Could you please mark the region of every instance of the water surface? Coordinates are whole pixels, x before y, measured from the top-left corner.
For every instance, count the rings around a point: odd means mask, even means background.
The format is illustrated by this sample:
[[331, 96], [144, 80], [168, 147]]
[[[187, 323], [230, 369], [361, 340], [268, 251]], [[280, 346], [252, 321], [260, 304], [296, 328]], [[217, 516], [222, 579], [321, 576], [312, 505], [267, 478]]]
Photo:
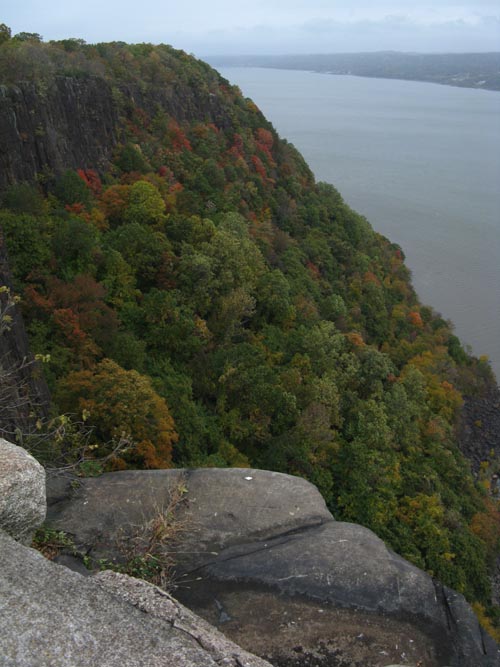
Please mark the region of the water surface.
[[367, 217], [375, 229], [402, 246], [420, 299], [454, 322], [457, 335], [478, 355], [487, 354], [496, 373], [500, 379], [500, 93], [418, 82], [330, 75], [299, 71], [252, 68], [220, 68], [221, 73], [254, 100], [282, 137], [288, 139], [300, 150], [318, 179], [334, 184], [352, 207]]

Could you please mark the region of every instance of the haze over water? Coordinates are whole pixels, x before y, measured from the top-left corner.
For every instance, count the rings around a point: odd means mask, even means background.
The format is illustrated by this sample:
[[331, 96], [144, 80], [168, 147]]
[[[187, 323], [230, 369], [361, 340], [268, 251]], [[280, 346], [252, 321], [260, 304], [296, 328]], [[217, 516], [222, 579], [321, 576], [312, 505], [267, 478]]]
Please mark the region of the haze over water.
[[498, 379], [500, 375], [500, 93], [409, 81], [340, 76], [299, 71], [219, 67], [223, 76], [240, 87], [244, 95], [252, 98], [280, 134], [300, 150], [318, 179], [332, 183], [355, 210], [365, 215], [375, 229], [402, 246], [413, 276], [413, 283], [421, 299], [454, 323], [456, 335], [478, 355], [487, 354]]

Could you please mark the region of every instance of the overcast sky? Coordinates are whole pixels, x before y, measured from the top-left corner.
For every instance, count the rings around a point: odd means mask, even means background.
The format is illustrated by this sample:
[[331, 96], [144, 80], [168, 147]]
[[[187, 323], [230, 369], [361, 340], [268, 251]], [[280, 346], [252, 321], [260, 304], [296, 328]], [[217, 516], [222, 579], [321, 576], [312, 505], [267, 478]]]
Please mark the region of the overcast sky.
[[422, 0], [275, 0], [92, 0], [2, 0], [0, 20], [12, 28], [13, 34], [21, 31], [41, 33], [45, 40], [78, 37], [90, 42], [120, 40], [130, 42], [164, 42], [199, 56], [221, 54], [325, 53], [388, 50], [431, 52], [468, 51], [500, 51], [500, 0]]

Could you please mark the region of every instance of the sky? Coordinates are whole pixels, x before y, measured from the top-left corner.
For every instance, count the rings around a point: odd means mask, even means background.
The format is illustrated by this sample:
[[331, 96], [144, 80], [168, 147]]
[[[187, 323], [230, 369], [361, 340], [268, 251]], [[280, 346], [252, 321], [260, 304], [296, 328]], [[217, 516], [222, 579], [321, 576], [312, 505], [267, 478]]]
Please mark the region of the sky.
[[500, 51], [500, 0], [304, 0], [1, 0], [0, 23], [8, 24], [14, 34], [21, 31], [39, 33], [46, 40], [76, 37], [90, 42], [111, 41], [166, 43], [199, 57], [228, 54], [332, 53], [389, 50], [427, 52], [457, 52]]

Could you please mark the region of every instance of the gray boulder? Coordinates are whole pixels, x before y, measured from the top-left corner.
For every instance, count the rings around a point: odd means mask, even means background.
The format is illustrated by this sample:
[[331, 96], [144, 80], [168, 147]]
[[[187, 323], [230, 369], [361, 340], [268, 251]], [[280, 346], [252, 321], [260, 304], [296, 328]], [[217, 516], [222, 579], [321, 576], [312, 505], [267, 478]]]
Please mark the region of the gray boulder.
[[242, 650], [157, 588], [141, 581], [112, 573], [105, 573], [96, 577], [84, 577], [45, 559], [38, 552], [23, 546], [0, 530], [0, 606], [2, 610], [2, 631], [0, 635], [0, 652], [2, 667], [147, 667], [270, 667], [268, 663]]
[[0, 527], [19, 541], [29, 544], [35, 529], [43, 523], [46, 513], [46, 501], [45, 472], [43, 468], [26, 450], [0, 438]]

